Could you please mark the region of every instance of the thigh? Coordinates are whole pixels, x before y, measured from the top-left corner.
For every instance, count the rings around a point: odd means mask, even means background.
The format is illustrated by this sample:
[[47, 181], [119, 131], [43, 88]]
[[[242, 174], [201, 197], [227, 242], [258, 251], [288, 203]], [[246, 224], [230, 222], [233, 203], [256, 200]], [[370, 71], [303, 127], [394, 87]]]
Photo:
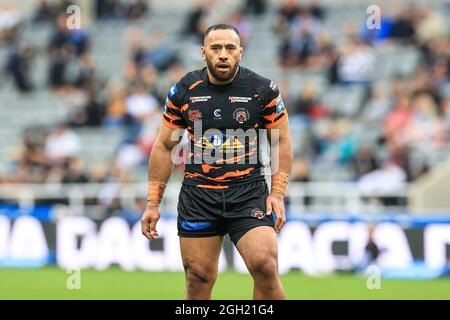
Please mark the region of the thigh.
[[275, 230], [269, 226], [260, 226], [250, 230], [237, 242], [236, 246], [244, 261], [249, 269], [252, 269], [252, 266], [258, 265], [263, 261], [267, 261], [268, 258], [277, 261], [278, 257], [278, 251], [277, 236]]
[[181, 254], [184, 268], [188, 268], [199, 269], [204, 271], [217, 272], [219, 258], [223, 242], [223, 236], [211, 236], [213, 237], [194, 238], [184, 237], [180, 237], [180, 242]]

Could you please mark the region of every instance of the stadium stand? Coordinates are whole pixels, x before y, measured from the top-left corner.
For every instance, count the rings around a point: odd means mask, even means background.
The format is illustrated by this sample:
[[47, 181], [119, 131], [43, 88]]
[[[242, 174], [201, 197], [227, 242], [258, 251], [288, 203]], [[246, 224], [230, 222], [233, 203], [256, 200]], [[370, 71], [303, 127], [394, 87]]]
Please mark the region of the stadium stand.
[[[126, 174], [129, 182], [144, 182], [147, 157], [156, 134], [162, 107], [168, 89], [185, 71], [201, 67], [198, 37], [183, 31], [190, 22], [197, 31], [215, 21], [239, 21], [239, 25], [247, 35], [243, 65], [279, 82], [291, 117], [297, 168], [292, 177], [293, 181], [319, 182], [323, 181], [346, 182], [370, 181], [377, 169], [389, 176], [391, 171], [383, 169], [390, 165], [402, 173], [399, 183], [412, 182], [439, 163], [448, 159], [450, 126], [450, 69], [449, 6], [439, 1], [420, 1], [415, 4], [405, 3], [395, 8], [389, 6], [383, 11], [382, 32], [365, 28], [367, 5], [356, 1], [322, 1], [309, 8], [307, 2], [296, 1], [290, 16], [279, 9], [290, 1], [270, 1], [264, 11], [251, 15], [237, 2], [198, 1], [198, 8], [192, 3], [177, 1], [168, 4], [163, 1], [149, 1], [142, 13], [129, 2], [121, 2], [113, 8], [102, 7], [103, 0], [79, 2], [88, 17], [81, 30], [69, 30], [57, 20], [67, 16], [64, 9], [73, 1], [49, 1], [51, 8], [47, 10], [40, 1], [31, 1], [19, 9], [3, 8], [0, 16], [13, 16], [19, 12], [20, 21], [11, 29], [2, 29], [0, 40], [0, 62], [4, 71], [0, 80], [0, 150], [0, 183], [19, 182], [41, 183], [63, 181], [72, 156], [81, 158], [87, 182], [113, 181]], [[63, 121], [81, 142], [81, 151], [55, 163], [50, 161], [45, 151], [47, 137]], [[373, 166], [367, 171], [358, 171], [357, 164], [361, 150], [367, 150], [374, 155]], [[139, 94], [139, 108], [143, 108], [142, 118], [130, 115], [130, 97], [140, 86], [145, 90]], [[204, 8], [194, 22], [187, 18], [200, 7]], [[103, 177], [98, 177], [98, 166], [103, 167]], [[181, 179], [179, 168], [174, 179]], [[156, 110], [150, 101], [158, 101]], [[236, 11], [244, 14], [237, 19]]]

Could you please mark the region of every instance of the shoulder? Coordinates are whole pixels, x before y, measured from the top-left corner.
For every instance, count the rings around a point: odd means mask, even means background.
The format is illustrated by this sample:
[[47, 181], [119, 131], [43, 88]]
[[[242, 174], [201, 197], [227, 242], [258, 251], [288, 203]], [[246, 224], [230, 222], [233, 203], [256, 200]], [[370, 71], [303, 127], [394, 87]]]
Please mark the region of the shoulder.
[[279, 91], [278, 86], [275, 82], [270, 79], [263, 76], [247, 68], [241, 67], [242, 77], [243, 80], [250, 82], [257, 92], [260, 97], [262, 101], [269, 101], [275, 98], [279, 95]]
[[201, 69], [197, 70], [191, 71], [185, 74], [178, 83], [179, 83], [180, 87], [181, 88], [185, 90], [189, 90], [190, 87], [196, 83], [203, 80], [203, 71], [204, 70]]
[[185, 74], [177, 83], [173, 84], [168, 93], [168, 98], [172, 101], [176, 103], [182, 103], [185, 98], [187, 93], [193, 84], [197, 83], [202, 80], [202, 70], [195, 70]]

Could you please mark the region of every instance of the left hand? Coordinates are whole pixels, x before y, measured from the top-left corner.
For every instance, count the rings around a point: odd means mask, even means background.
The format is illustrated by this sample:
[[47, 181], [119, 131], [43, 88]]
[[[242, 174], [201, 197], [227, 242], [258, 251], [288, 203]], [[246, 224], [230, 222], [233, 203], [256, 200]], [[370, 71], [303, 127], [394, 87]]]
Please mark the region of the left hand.
[[284, 198], [282, 194], [274, 192], [273, 192], [267, 197], [266, 202], [266, 215], [270, 215], [273, 211], [274, 212], [276, 216], [275, 227], [275, 231], [278, 233], [284, 225], [286, 221], [285, 213]]

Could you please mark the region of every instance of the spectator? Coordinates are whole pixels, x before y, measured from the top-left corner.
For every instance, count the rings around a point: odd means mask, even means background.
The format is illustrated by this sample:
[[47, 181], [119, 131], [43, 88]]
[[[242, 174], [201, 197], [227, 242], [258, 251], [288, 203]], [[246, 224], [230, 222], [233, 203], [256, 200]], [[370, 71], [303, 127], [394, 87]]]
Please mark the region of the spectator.
[[133, 0], [129, 5], [128, 11], [127, 15], [128, 19], [133, 20], [141, 19], [142, 18], [148, 14], [148, 5], [146, 0]]
[[384, 132], [385, 136], [389, 139], [401, 140], [401, 136], [404, 136], [404, 131], [407, 127], [410, 121], [412, 114], [411, 107], [410, 98], [408, 94], [402, 94], [395, 103], [393, 110], [388, 114], [384, 121]]
[[45, 146], [45, 153], [49, 160], [49, 163], [54, 164], [63, 164], [67, 163], [70, 158], [75, 157], [80, 153], [81, 149], [81, 142], [78, 136], [74, 132], [67, 128], [65, 124], [61, 123], [57, 125], [54, 131], [50, 133], [46, 141]]
[[294, 19], [297, 15], [300, 9], [299, 5], [298, 4], [298, 0], [283, 0], [278, 10], [278, 20], [276, 28], [279, 31], [287, 30], [290, 24]]
[[439, 89], [440, 89], [444, 86], [448, 85], [450, 82], [449, 67], [450, 61], [449, 57], [441, 56], [443, 57], [438, 57], [436, 58], [431, 70], [432, 76], [433, 81], [435, 82], [434, 86]]
[[135, 20], [140, 19], [147, 15], [149, 10], [148, 5], [146, 0], [130, 0], [126, 1], [118, 0], [97, 0], [95, 7], [96, 15], [97, 19], [101, 20], [116, 19], [120, 19]]
[[317, 19], [322, 21], [325, 17], [325, 9], [319, 2], [321, 1], [317, 0], [310, 0], [310, 2], [308, 8], [311, 13], [312, 16]]
[[135, 122], [142, 123], [146, 117], [150, 116], [158, 110], [158, 102], [155, 97], [149, 94], [146, 89], [141, 83], [138, 83], [133, 86], [132, 93], [126, 100], [126, 106], [127, 114], [132, 117]]
[[55, 19], [57, 10], [56, 6], [48, 0], [39, 0], [39, 3], [36, 10], [34, 14], [33, 21], [36, 23], [47, 23], [52, 21]]
[[126, 17], [128, 12], [127, 7], [121, 0], [96, 0], [96, 11], [97, 19], [107, 20], [108, 19], [122, 19]]
[[397, 40], [410, 42], [414, 40], [415, 35], [414, 16], [413, 17], [414, 11], [414, 6], [411, 5], [406, 8], [402, 6], [399, 7], [394, 14], [393, 19], [392, 26], [390, 34], [390, 38]]
[[74, 85], [80, 89], [88, 90], [93, 88], [95, 84], [95, 72], [93, 60], [91, 56], [87, 53], [80, 56], [79, 63], [79, 68]]
[[236, 11], [232, 13], [228, 19], [229, 23], [237, 28], [240, 34], [241, 44], [241, 46], [245, 46], [247, 44], [250, 37], [251, 31], [251, 26], [247, 18], [239, 11]]
[[203, 41], [203, 33], [205, 29], [205, 24], [204, 20], [206, 15], [208, 14], [210, 10], [212, 5], [212, 1], [208, 0], [198, 0], [192, 10], [188, 13], [185, 25], [182, 31], [182, 35], [187, 36], [191, 36], [195, 37], [199, 42]]
[[300, 96], [290, 109], [293, 115], [297, 114], [309, 118], [307, 119], [316, 120], [322, 118], [328, 115], [329, 113], [328, 109], [318, 101], [318, 89], [316, 85], [311, 83], [301, 86]]
[[265, 13], [267, 9], [267, 5], [266, 0], [246, 0], [242, 12], [247, 15], [254, 15], [258, 16], [263, 14]]
[[156, 30], [151, 37], [152, 41], [150, 49], [148, 55], [148, 62], [152, 64], [160, 72], [166, 71], [171, 65], [177, 63], [177, 57], [171, 45], [167, 40], [162, 30]]
[[374, 54], [371, 48], [366, 44], [360, 41], [356, 37], [351, 37], [349, 44], [343, 47], [342, 53], [337, 66], [338, 77], [341, 84], [367, 84], [371, 79], [371, 75], [373, 71], [375, 60]]
[[422, 11], [418, 21], [417, 30], [417, 36], [419, 43], [425, 43], [431, 40], [436, 39], [443, 38], [447, 36], [447, 25], [444, 18], [441, 13], [438, 12], [429, 7]]
[[71, 158], [68, 163], [68, 167], [65, 171], [62, 180], [63, 183], [85, 183], [89, 182], [88, 176], [85, 172], [84, 168], [84, 164], [80, 158]]
[[104, 107], [97, 101], [94, 92], [88, 93], [88, 98], [86, 102], [82, 108], [76, 111], [73, 115], [69, 121], [69, 125], [72, 127], [79, 127], [84, 126], [93, 127], [97, 127], [101, 126], [104, 115]]
[[0, 44], [8, 44], [14, 41], [18, 35], [19, 29], [22, 19], [19, 12], [14, 5], [10, 2], [3, 2], [0, 6]]
[[68, 39], [67, 34], [69, 31], [66, 25], [65, 16], [60, 14], [57, 19], [57, 29], [51, 38], [48, 47], [49, 56], [50, 60], [49, 81], [50, 86], [55, 89], [60, 89], [68, 84], [65, 73], [67, 64], [71, 57], [72, 52], [72, 48]]
[[107, 89], [107, 97], [108, 97], [106, 109], [106, 115], [104, 121], [104, 123], [107, 127], [112, 126], [116, 126], [122, 124], [126, 113], [126, 91], [124, 87], [121, 83], [111, 82], [110, 83]]
[[65, 48], [70, 54], [77, 57], [82, 55], [89, 50], [89, 38], [88, 34], [85, 30], [81, 29], [69, 29], [67, 25], [67, 15], [65, 12], [57, 15], [57, 29], [53, 35], [50, 41], [50, 51], [57, 49]]
[[317, 140], [317, 152], [318, 160], [331, 162], [338, 165], [346, 165], [350, 163], [356, 150], [356, 141], [352, 133], [352, 127], [350, 121], [344, 118], [339, 118], [334, 120], [330, 118], [325, 118], [316, 124], [315, 128]]
[[380, 202], [384, 205], [398, 205], [400, 200], [400, 195], [405, 191], [407, 178], [406, 171], [391, 160], [388, 160], [382, 167], [366, 174], [360, 177], [358, 183], [361, 193], [370, 200], [375, 200]]
[[147, 44], [144, 38], [140, 29], [135, 27], [127, 28], [125, 35], [125, 40], [127, 44], [128, 52], [128, 59], [126, 62], [124, 75], [128, 81], [132, 82], [137, 80], [138, 74], [138, 70], [149, 62], [148, 59], [148, 51]]
[[448, 141], [448, 137], [445, 128], [445, 123], [443, 119], [439, 114], [438, 107], [432, 96], [426, 93], [422, 93], [415, 96], [412, 103], [412, 111], [411, 118], [404, 132], [404, 139], [405, 143], [410, 145], [426, 154], [432, 153], [446, 145]]
[[126, 171], [142, 163], [146, 160], [145, 154], [137, 144], [131, 143], [123, 143], [119, 148], [114, 160], [117, 166], [122, 170]]
[[373, 86], [370, 98], [368, 103], [367, 103], [361, 116], [362, 125], [367, 126], [374, 127], [374, 126], [378, 127], [378, 125], [387, 115], [391, 108], [392, 104], [391, 90], [388, 90], [386, 85], [384, 83], [380, 83]]
[[313, 17], [309, 11], [305, 9], [301, 9], [291, 23], [289, 29], [289, 41], [286, 56], [287, 65], [295, 64], [299, 64], [301, 65], [306, 64], [309, 57], [318, 52], [317, 41], [321, 28], [319, 21]]
[[33, 51], [30, 46], [22, 42], [12, 53], [9, 57], [6, 67], [6, 72], [12, 77], [17, 88], [21, 93], [26, 93], [31, 91], [32, 87], [30, 79], [30, 68], [31, 62], [33, 55]]
[[357, 179], [359, 179], [363, 176], [379, 168], [378, 166], [373, 149], [369, 148], [362, 147], [357, 151], [352, 160], [352, 165]]

